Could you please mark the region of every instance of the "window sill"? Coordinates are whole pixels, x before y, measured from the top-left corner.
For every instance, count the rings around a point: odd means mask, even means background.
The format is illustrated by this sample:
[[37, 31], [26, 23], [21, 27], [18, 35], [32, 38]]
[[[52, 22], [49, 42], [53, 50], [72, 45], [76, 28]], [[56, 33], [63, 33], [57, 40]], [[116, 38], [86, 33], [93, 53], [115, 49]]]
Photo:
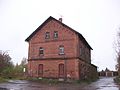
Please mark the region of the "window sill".
[[44, 55], [45, 54], [40, 54], [39, 57], [43, 57]]
[[66, 55], [63, 53], [59, 53], [59, 55]]

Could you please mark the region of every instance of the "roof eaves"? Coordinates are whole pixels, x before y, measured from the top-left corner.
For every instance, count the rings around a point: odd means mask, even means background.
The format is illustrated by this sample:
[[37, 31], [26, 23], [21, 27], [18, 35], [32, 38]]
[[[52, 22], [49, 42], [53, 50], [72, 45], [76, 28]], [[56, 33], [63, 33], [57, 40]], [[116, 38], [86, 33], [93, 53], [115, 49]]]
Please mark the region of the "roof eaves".
[[86, 40], [82, 35], [83, 34], [81, 34], [77, 32], [79, 36], [80, 39], [92, 50], [93, 50], [91, 46], [90, 46]]
[[64, 26], [68, 28], [72, 31], [76, 33], [77, 35], [78, 33], [78, 35], [83, 41], [83, 43], [84, 41], [86, 45], [92, 50], [93, 50], [91, 46], [90, 46], [86, 40], [82, 35], [83, 34], [81, 34], [75, 30], [63, 23], [58, 20], [55, 19], [55, 20]]
[[86, 45], [92, 50], [93, 50], [91, 47], [82, 35], [83, 34], [81, 34], [70, 27], [60, 21], [56, 19], [51, 16], [46, 20], [44, 20], [46, 21], [42, 23], [30, 36], [26, 39], [24, 40], [28, 42], [41, 28], [48, 22], [52, 19], [63, 25], [65, 27], [66, 27], [77, 34], [78, 34], [79, 38], [81, 38]]
[[45, 20], [46, 21], [42, 23], [32, 34], [29, 34], [31, 35], [24, 40], [28, 42], [40, 29], [49, 21], [54, 17], [52, 17], [50, 16], [49, 18]]

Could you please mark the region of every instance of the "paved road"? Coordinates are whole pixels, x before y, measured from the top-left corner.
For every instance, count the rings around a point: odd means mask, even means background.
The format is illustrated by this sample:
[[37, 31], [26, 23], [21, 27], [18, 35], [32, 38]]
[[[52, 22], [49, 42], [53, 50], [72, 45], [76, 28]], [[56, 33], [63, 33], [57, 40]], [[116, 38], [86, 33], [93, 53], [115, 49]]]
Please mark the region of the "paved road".
[[20, 81], [22, 80], [11, 80], [7, 83], [1, 83], [0, 86], [0, 90], [120, 90], [119, 86], [114, 83], [113, 78], [100, 78], [99, 80], [88, 85], [72, 84], [67, 84], [51, 85], [41, 84], [39, 83], [26, 81], [24, 80]]
[[91, 83], [91, 84], [86, 87], [83, 88], [86, 90], [120, 90], [120, 87], [114, 83], [113, 78], [110, 77], [108, 78], [103, 77], [105, 78], [101, 78], [96, 82]]

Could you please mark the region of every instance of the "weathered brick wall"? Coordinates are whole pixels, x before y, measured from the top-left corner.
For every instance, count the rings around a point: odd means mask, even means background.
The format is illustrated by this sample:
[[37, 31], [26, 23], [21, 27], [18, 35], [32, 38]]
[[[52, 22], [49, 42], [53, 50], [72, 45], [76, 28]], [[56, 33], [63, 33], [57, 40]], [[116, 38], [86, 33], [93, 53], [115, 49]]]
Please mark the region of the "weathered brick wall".
[[[43, 77], [49, 77], [56, 78], [60, 77], [58, 75], [59, 67], [58, 69], [59, 64], [63, 63], [66, 68], [66, 77], [69, 73], [70, 77], [74, 79], [78, 77], [77, 66], [75, 70], [76, 62], [75, 64], [76, 60], [77, 59], [73, 59], [76, 57], [77, 51], [77, 45], [79, 44], [75, 43], [78, 41], [78, 37], [77, 37], [76, 33], [75, 33], [67, 28], [66, 28], [60, 24], [54, 21], [50, 21], [31, 39], [29, 43], [29, 61], [28, 66], [30, 75], [33, 76], [39, 77], [38, 74], [38, 66], [39, 64], [43, 64]], [[59, 46], [62, 45], [64, 46], [64, 55], [59, 55]], [[44, 55], [42, 56], [39, 55], [39, 48], [42, 47], [44, 48]], [[54, 31], [58, 31], [58, 39], [54, 39], [53, 36]], [[50, 39], [45, 39], [45, 34], [46, 32], [50, 32]], [[66, 59], [66, 64], [65, 65], [65, 61]], [[64, 57], [65, 59], [63, 59]]]
[[89, 80], [93, 80], [98, 78], [98, 76], [97, 67], [89, 63], [84, 62], [83, 60], [79, 59], [78, 62], [78, 69], [79, 79], [82, 80], [86, 80], [84, 79]]
[[[42, 47], [44, 48], [44, 56], [42, 58], [58, 58], [56, 57], [60, 58], [61, 56], [59, 54], [59, 46], [62, 45], [64, 46], [65, 57], [75, 57], [77, 52], [76, 51], [76, 42], [75, 44], [76, 40], [76, 34], [67, 28], [66, 28], [63, 26], [59, 24], [54, 21], [50, 21], [50, 22], [46, 24], [48, 25], [46, 25], [34, 36], [33, 37], [30, 41], [29, 46], [30, 44], [29, 48], [30, 46], [29, 51], [29, 59], [31, 59], [40, 58], [39, 55], [39, 48]], [[58, 31], [58, 39], [54, 39], [53, 37], [53, 33], [54, 31]], [[46, 32], [50, 32], [50, 39], [45, 39], [45, 34]]]
[[66, 78], [69, 73], [70, 77], [70, 78], [74, 79], [78, 79], [79, 78], [78, 75], [77, 67], [75, 66], [77, 66], [76, 59], [71, 59], [67, 60], [66, 58], [66, 63], [65, 65], [65, 60], [61, 59], [63, 60], [58, 59], [60, 60], [37, 60], [29, 61], [28, 68], [29, 66], [29, 71], [27, 72], [31, 73], [28, 75], [32, 76], [39, 77], [38, 74], [38, 66], [39, 64], [43, 64], [43, 77], [50, 78], [59, 78], [59, 66], [58, 68], [59, 64], [64, 64], [64, 68], [66, 68], [66, 73], [64, 73], [64, 77], [66, 74]]
[[[91, 66], [88, 65], [88, 63], [91, 63], [91, 53], [89, 48], [88, 50], [88, 46], [87, 48], [84, 43], [80, 40], [78, 36], [74, 31], [70, 30], [61, 24], [60, 24], [54, 20], [51, 20], [40, 30], [33, 36], [29, 42], [29, 46], [28, 61], [29, 59], [28, 65], [28, 69], [29, 75], [35, 77], [39, 77], [38, 74], [38, 68], [39, 64], [43, 64], [43, 77], [53, 78], [57, 78], [60, 76], [58, 75], [59, 67], [58, 69], [59, 64], [64, 64], [64, 66], [66, 69], [66, 71], [65, 76], [70, 75], [71, 78], [74, 79], [78, 79], [85, 78], [85, 74], [86, 76], [88, 74], [88, 70]], [[64, 46], [64, 55], [59, 55], [59, 46], [62, 45]], [[44, 55], [40, 56], [39, 53], [39, 48], [42, 47], [44, 48]], [[50, 39], [45, 39], [45, 34], [46, 32], [50, 32]], [[56, 39], [52, 36], [54, 35], [54, 31], [58, 31], [58, 38]], [[80, 56], [80, 48], [82, 47], [85, 53], [84, 52], [82, 56]], [[92, 68], [94, 69], [90, 69], [89, 72], [93, 72], [91, 70], [95, 71], [94, 70], [96, 69]], [[78, 59], [78, 57], [80, 58], [82, 59]]]
[[[80, 52], [79, 56], [81, 59], [88, 63], [91, 63], [91, 49], [89, 48], [79, 39], [79, 54]], [[80, 49], [81, 49], [81, 50], [80, 51]]]

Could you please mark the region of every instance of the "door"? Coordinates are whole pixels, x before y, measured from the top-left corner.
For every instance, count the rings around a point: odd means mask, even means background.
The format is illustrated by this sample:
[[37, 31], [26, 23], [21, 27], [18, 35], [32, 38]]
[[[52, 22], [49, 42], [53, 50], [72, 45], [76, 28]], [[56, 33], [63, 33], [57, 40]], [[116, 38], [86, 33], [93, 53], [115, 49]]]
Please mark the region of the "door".
[[39, 64], [38, 67], [38, 75], [39, 77], [43, 77], [43, 64]]
[[64, 77], [64, 64], [59, 64], [59, 77], [62, 78]]

